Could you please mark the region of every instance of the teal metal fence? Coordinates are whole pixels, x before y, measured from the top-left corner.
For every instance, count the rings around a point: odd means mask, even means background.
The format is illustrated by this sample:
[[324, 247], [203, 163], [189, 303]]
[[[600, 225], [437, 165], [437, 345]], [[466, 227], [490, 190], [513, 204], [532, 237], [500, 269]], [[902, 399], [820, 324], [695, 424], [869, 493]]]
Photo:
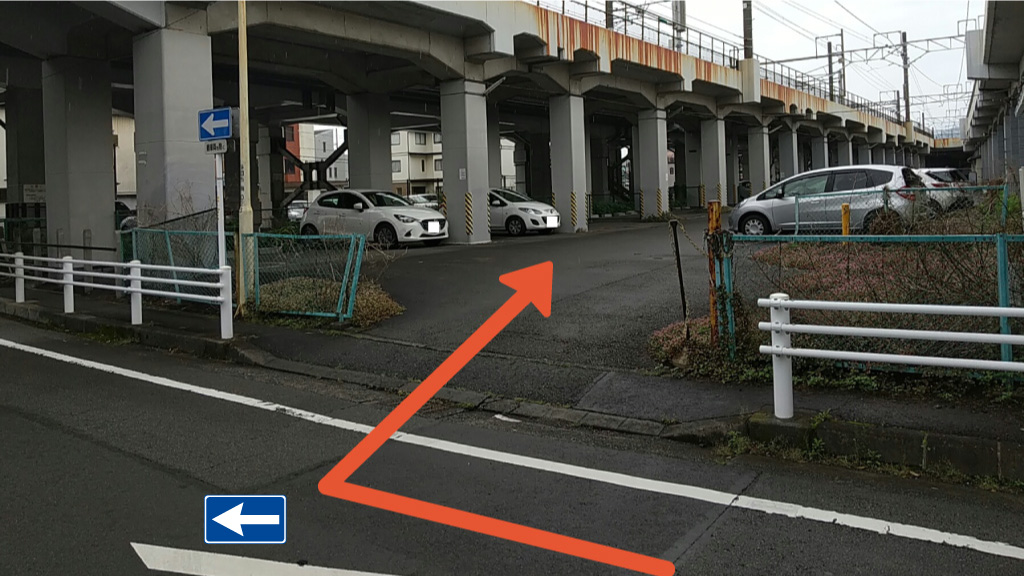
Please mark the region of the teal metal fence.
[[[749, 236], [724, 233], [712, 247], [720, 257], [716, 259], [716, 290], [719, 295], [718, 317], [720, 334], [727, 338], [734, 355], [738, 334], [751, 329], [749, 311], [756, 308], [756, 300], [783, 291], [795, 299], [1015, 307], [1024, 306], [1024, 234], [895, 235], [855, 235]], [[869, 342], [844, 340], [842, 346], [880, 346], [884, 348], [862, 352], [890, 352], [895, 349], [916, 355], [958, 357], [990, 357], [1012, 362], [1013, 352], [1009, 344], [997, 346], [965, 342]], [[943, 320], [952, 330], [1024, 334], [1024, 322], [1006, 317], [994, 319], [961, 317]], [[927, 328], [934, 318], [884, 318], [866, 314], [857, 319], [871, 327]], [[820, 312], [822, 323], [850, 324], [850, 318], [824, 318], [829, 312]]]
[[[366, 244], [365, 235], [306, 236], [282, 234], [255, 233], [228, 237], [226, 244], [226, 263], [235, 270], [236, 286], [236, 303], [245, 301], [247, 309], [267, 313], [333, 318], [343, 321], [352, 318]], [[216, 268], [218, 264], [217, 232], [139, 228], [122, 234], [122, 254], [125, 261], [137, 259], [146, 264], [208, 268]], [[239, 259], [244, 259], [245, 278], [240, 278], [237, 272]], [[178, 286], [178, 291], [192, 289]]]

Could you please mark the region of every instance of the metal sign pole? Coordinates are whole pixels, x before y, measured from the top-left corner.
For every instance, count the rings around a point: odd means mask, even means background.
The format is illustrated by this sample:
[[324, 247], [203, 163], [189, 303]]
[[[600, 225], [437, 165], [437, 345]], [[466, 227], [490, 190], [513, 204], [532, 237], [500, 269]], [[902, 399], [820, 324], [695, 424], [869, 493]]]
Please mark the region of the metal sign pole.
[[226, 249], [225, 224], [224, 191], [223, 187], [224, 181], [224, 153], [218, 153], [215, 155], [216, 171], [216, 196], [217, 216], [218, 264], [222, 269], [226, 264]]

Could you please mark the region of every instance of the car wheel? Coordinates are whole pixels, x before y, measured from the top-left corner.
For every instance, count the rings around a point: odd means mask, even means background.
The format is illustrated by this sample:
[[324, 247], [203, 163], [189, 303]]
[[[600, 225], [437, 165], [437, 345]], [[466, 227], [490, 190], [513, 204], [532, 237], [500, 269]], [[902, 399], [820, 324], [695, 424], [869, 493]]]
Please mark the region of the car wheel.
[[312, 225], [308, 224], [304, 226], [300, 230], [301, 235], [309, 236], [318, 235], [318, 230]]
[[770, 225], [766, 217], [758, 214], [752, 214], [743, 218], [739, 224], [739, 228], [742, 234], [756, 236], [769, 234], [771, 230]]
[[374, 241], [383, 248], [390, 248], [397, 244], [398, 239], [396, 230], [389, 224], [381, 224], [374, 230]]
[[877, 220], [880, 215], [880, 210], [875, 210], [865, 215], [862, 224], [862, 231], [866, 234], [870, 234], [873, 223]]
[[941, 205], [936, 199], [930, 199], [927, 204], [928, 210], [936, 216], [940, 215], [944, 212]]
[[526, 233], [526, 226], [524, 221], [520, 217], [513, 216], [506, 221], [506, 229], [509, 234], [513, 236], [520, 236]]
[[438, 246], [442, 243], [442, 239], [433, 239], [431, 240], [426, 240], [424, 241], [424, 245], [430, 247], [434, 247]]

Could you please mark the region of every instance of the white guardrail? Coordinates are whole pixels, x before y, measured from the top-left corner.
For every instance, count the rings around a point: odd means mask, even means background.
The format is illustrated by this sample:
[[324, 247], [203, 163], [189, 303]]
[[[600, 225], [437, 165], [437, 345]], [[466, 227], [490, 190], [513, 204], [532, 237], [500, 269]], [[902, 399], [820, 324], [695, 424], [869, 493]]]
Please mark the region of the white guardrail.
[[[216, 269], [179, 267], [143, 264], [137, 260], [126, 263], [102, 261], [77, 260], [69, 256], [58, 258], [27, 256], [19, 252], [14, 254], [0, 254], [0, 276], [15, 279], [15, 299], [17, 303], [25, 302], [25, 280], [63, 285], [64, 312], [70, 314], [75, 312], [74, 287], [98, 289], [130, 294], [132, 325], [142, 324], [142, 295], [218, 304], [220, 309], [221, 339], [233, 338], [231, 267], [226, 266]], [[185, 287], [202, 288], [219, 291], [217, 296], [142, 288], [142, 282], [172, 285], [176, 288]], [[215, 276], [217, 281], [182, 280], [143, 275], [144, 272], [169, 272], [173, 273]], [[128, 272], [101, 272], [81, 267], [108, 267]], [[114, 280], [114, 284], [103, 284], [76, 279], [89, 279], [102, 278]]]
[[760, 345], [759, 353], [772, 355], [775, 416], [780, 419], [791, 419], [794, 413], [792, 358], [797, 357], [861, 362], [882, 363], [1013, 372], [1024, 372], [1024, 363], [1019, 362], [907, 355], [798, 348], [791, 347], [791, 334], [805, 334], [941, 341], [965, 341], [1006, 345], [1024, 345], [1024, 335], [873, 328], [841, 326], [803, 325], [791, 323], [790, 311], [796, 309], [809, 310], [973, 316], [1009, 318], [1024, 318], [1024, 308], [876, 303], [790, 300], [788, 294], [776, 293], [765, 299], [758, 299], [758, 307], [770, 309], [770, 322], [759, 322], [759, 330], [771, 332], [771, 345]]

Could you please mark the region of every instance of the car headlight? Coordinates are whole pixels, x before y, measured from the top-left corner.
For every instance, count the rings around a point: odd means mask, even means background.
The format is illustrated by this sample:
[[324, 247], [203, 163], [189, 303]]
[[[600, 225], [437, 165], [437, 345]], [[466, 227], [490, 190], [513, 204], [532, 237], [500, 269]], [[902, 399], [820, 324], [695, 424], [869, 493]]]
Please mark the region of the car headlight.
[[400, 214], [396, 214], [395, 217], [398, 221], [407, 224], [416, 222], [417, 220], [411, 217], [404, 215]]
[[536, 215], [541, 215], [542, 213], [539, 209], [521, 207], [520, 210], [526, 213]]

